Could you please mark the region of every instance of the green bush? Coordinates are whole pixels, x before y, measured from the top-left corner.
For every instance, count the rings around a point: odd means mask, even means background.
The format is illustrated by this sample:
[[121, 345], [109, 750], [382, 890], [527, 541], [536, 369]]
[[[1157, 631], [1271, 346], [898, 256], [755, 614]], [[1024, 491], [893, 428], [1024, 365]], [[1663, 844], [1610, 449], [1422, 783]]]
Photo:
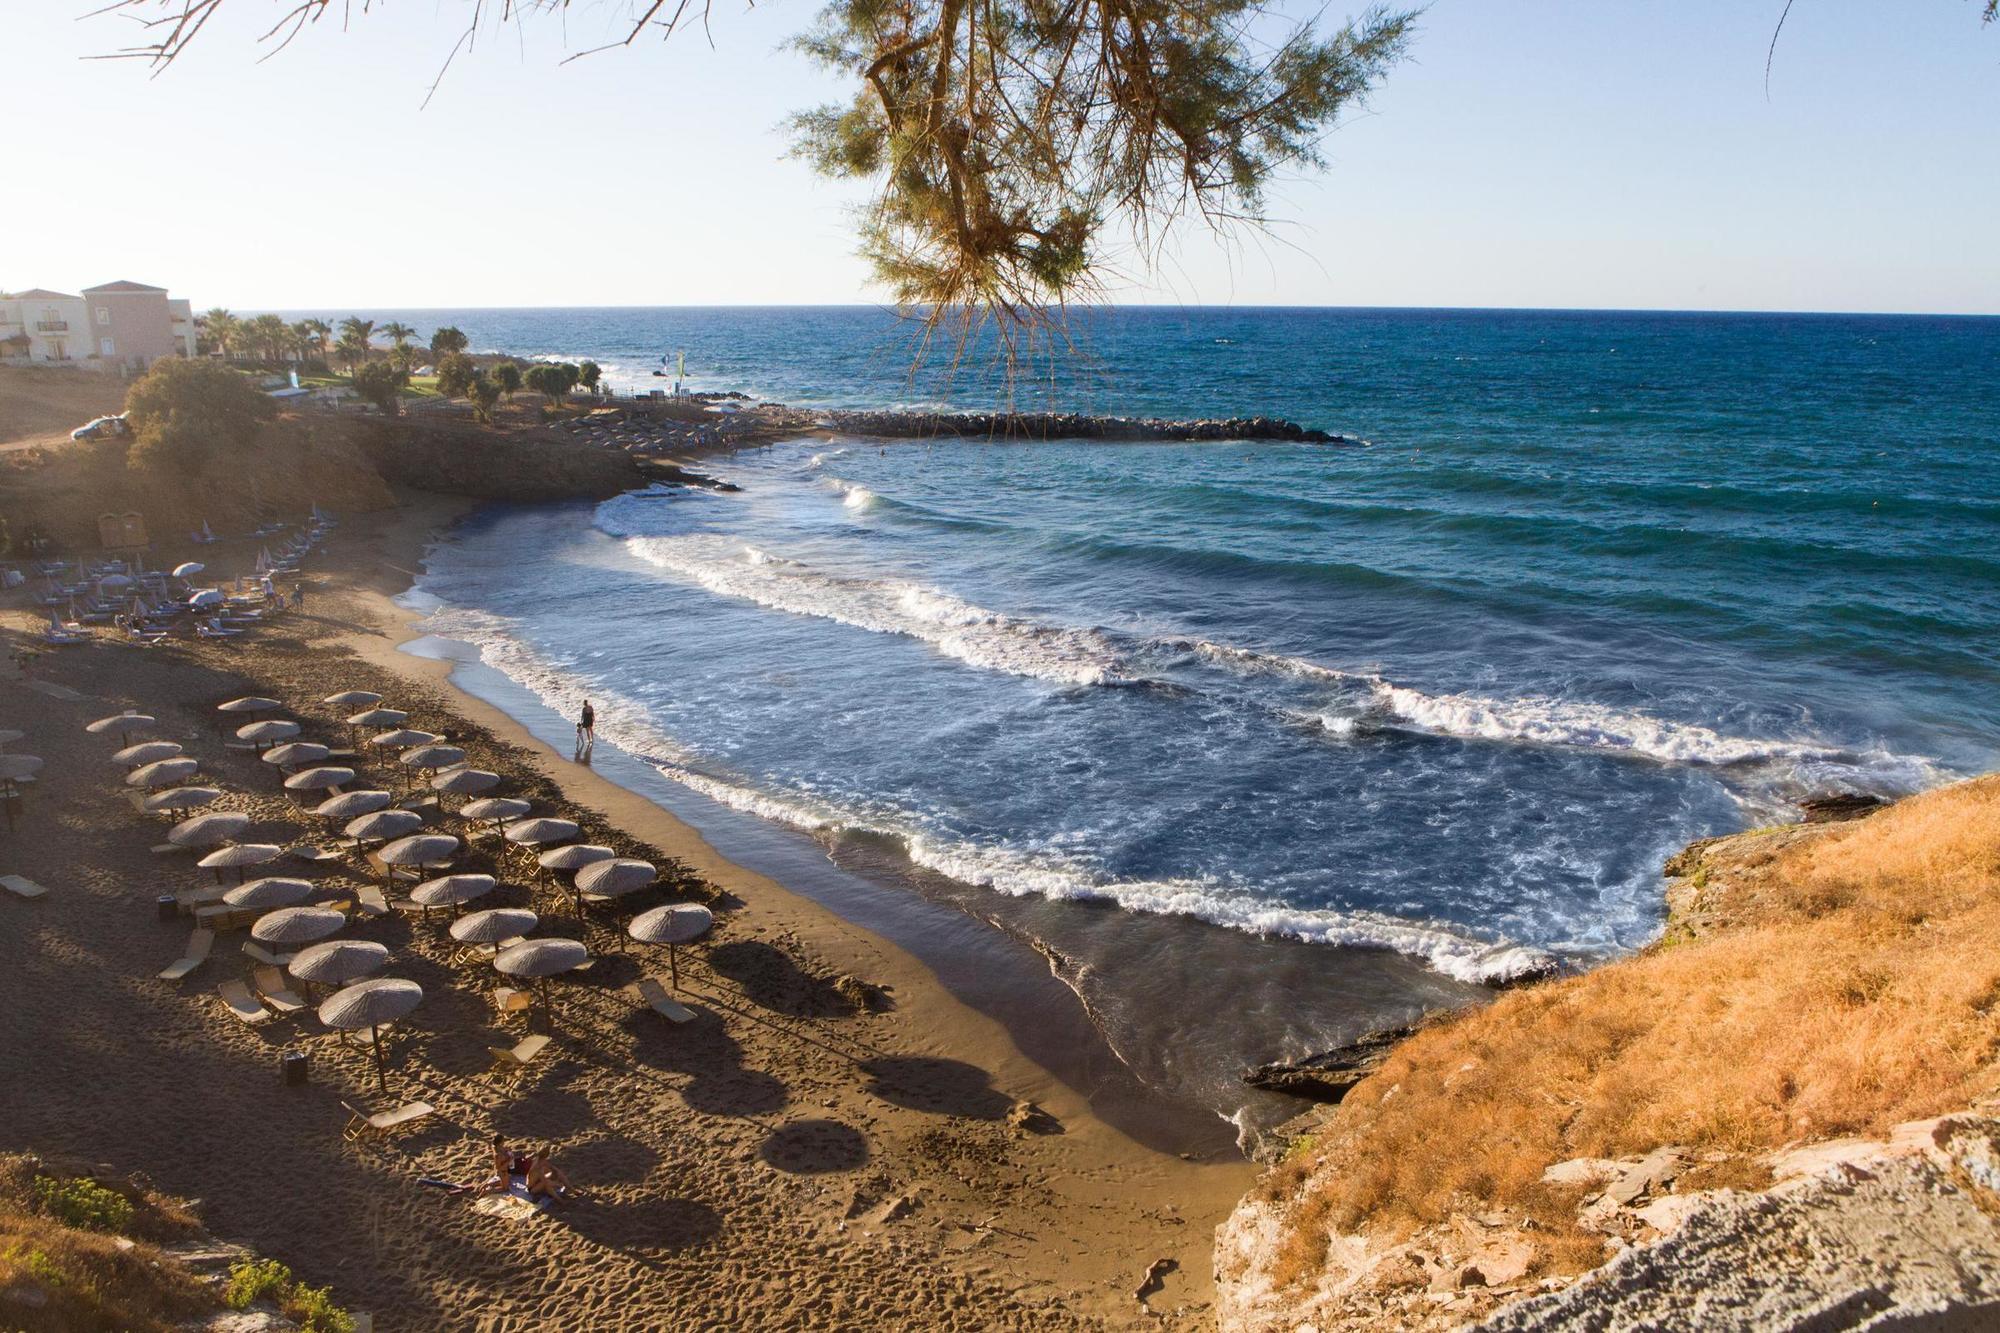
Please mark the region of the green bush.
[[123, 1232], [130, 1224], [133, 1212], [132, 1203], [122, 1194], [81, 1177], [64, 1180], [47, 1176], [36, 1176], [33, 1188], [35, 1203], [39, 1210], [71, 1227], [104, 1232]]
[[224, 1294], [225, 1305], [234, 1310], [244, 1310], [262, 1300], [277, 1306], [283, 1314], [300, 1325], [304, 1333], [353, 1333], [354, 1322], [351, 1316], [336, 1304], [330, 1287], [314, 1288], [296, 1281], [290, 1269], [275, 1259], [240, 1262], [231, 1266], [228, 1284]]
[[294, 1287], [282, 1306], [283, 1313], [300, 1325], [304, 1333], [353, 1333], [355, 1325], [352, 1316], [335, 1304], [330, 1287], [314, 1288], [299, 1284]]
[[225, 1304], [232, 1310], [243, 1310], [260, 1300], [269, 1300], [276, 1304], [294, 1284], [292, 1274], [287, 1266], [276, 1260], [265, 1259], [239, 1262], [231, 1265], [224, 1295]]
[[126, 415], [134, 439], [126, 460], [133, 467], [165, 466], [189, 476], [197, 474], [212, 455], [236, 453], [251, 444], [263, 422], [275, 415], [275, 404], [245, 376], [209, 361], [170, 358], [161, 360], [127, 392]]

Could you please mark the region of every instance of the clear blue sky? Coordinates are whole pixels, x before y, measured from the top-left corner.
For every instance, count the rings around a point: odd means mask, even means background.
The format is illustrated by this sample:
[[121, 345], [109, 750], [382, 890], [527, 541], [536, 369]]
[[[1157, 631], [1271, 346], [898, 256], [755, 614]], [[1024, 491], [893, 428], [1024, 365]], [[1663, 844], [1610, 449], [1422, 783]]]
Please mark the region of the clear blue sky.
[[[489, 33], [455, 64], [428, 110], [419, 104], [464, 20], [464, 0], [378, 5], [343, 35], [336, 16], [261, 65], [255, 36], [282, 7], [276, 0], [232, 0], [186, 60], [155, 79], [141, 63], [80, 60], [129, 41], [127, 20], [78, 17], [104, 0], [6, 0], [0, 15], [14, 125], [4, 153], [10, 195], [0, 227], [0, 287], [78, 287], [123, 276], [162, 284], [206, 307], [277, 308], [856, 302], [878, 299], [853, 251], [844, 210], [857, 194], [830, 187], [784, 156], [783, 115], [843, 90], [779, 44], [812, 15], [810, 0], [767, 0], [752, 11], [717, 0], [712, 51], [699, 29], [561, 66], [560, 56], [609, 36], [623, 0], [579, 0], [569, 15]], [[1437, 0], [1423, 20], [1412, 60], [1328, 143], [1329, 173], [1286, 181], [1276, 195], [1277, 237], [1225, 245], [1189, 234], [1157, 276], [1121, 288], [1118, 299], [1208, 303], [2000, 312], [2000, 28], [1982, 30], [1973, 0], [1798, 0], [1780, 43], [1767, 101], [1763, 58], [1783, 0]]]

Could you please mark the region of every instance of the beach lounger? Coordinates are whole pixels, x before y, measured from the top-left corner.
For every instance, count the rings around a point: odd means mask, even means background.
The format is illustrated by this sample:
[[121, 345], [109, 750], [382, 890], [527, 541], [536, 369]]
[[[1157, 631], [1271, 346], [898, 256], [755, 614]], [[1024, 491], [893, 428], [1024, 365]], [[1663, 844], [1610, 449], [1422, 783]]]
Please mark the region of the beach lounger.
[[368, 885], [357, 888], [354, 895], [358, 911], [362, 914], [377, 917], [389, 915], [390, 908], [386, 898], [379, 886]]
[[208, 958], [214, 942], [214, 931], [204, 928], [196, 928], [191, 934], [184, 956], [171, 964], [159, 974], [160, 979], [175, 981], [182, 979], [196, 969]]
[[239, 979], [232, 979], [218, 985], [218, 992], [231, 1014], [247, 1025], [256, 1025], [265, 1022], [271, 1015], [250, 992], [245, 983]]
[[308, 863], [324, 863], [343, 859], [339, 851], [312, 845], [303, 845], [289, 850], [288, 854], [291, 858]]
[[22, 876], [9, 874], [0, 877], [0, 885], [15, 896], [25, 899], [34, 899], [44, 896], [47, 892], [46, 888]]
[[434, 1113], [436, 1108], [424, 1101], [411, 1102], [387, 1111], [372, 1114], [343, 1099], [341, 1104], [351, 1115], [343, 1130], [343, 1137], [351, 1142], [376, 1134], [385, 1134], [418, 1122]]
[[673, 1023], [680, 1024], [692, 1021], [696, 1015], [690, 1010], [676, 1002], [656, 977], [642, 976], [628, 991]]
[[304, 1003], [288, 986], [284, 977], [275, 966], [260, 966], [253, 972], [256, 989], [263, 1002], [281, 1014], [297, 1012], [304, 1007]]
[[289, 966], [295, 955], [290, 953], [273, 953], [256, 940], [247, 940], [243, 943], [242, 950], [245, 955], [269, 968], [277, 968]]
[[192, 913], [201, 907], [217, 903], [226, 891], [228, 886], [220, 884], [211, 884], [183, 891], [175, 895], [179, 911], [185, 914]]
[[213, 902], [206, 905], [196, 907], [194, 913], [197, 923], [221, 931], [245, 928], [255, 922], [263, 913], [262, 908], [243, 908], [220, 902]]
[[531, 993], [525, 990], [506, 987], [500, 987], [493, 993], [497, 1011], [503, 1015], [527, 1011], [531, 1007], [532, 999]]
[[488, 1047], [492, 1062], [491, 1072], [517, 1072], [526, 1071], [552, 1039], [546, 1034], [536, 1034], [526, 1037], [512, 1048]]

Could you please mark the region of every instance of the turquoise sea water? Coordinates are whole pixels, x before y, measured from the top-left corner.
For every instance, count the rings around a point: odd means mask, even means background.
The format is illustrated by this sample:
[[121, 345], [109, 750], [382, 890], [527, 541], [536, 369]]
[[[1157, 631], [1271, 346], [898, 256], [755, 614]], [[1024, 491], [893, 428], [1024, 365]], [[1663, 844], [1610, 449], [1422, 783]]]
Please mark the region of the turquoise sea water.
[[[2000, 320], [1409, 311], [1117, 311], [1081, 331], [1093, 362], [1020, 393], [1025, 405], [1170, 416], [1280, 415], [1368, 439], [1371, 447], [797, 442], [715, 461], [740, 494], [641, 493], [599, 506], [489, 512], [433, 554], [423, 586], [445, 604], [435, 623], [560, 708], [594, 698], [608, 734], [693, 791], [795, 826], [915, 886], [949, 884], [960, 904], [1052, 945], [1121, 1052], [1148, 1047], [1148, 1015], [1190, 983], [1171, 960], [1122, 957], [1132, 941], [1199, 953], [1220, 936], [1296, 938], [1280, 992], [1259, 989], [1256, 956], [1217, 945], [1204, 981], [1282, 1034], [1283, 1054], [1396, 1008], [1395, 991], [1490, 980], [1542, 952], [1584, 962], [1644, 943], [1660, 923], [1660, 859], [1692, 838], [1787, 817], [1798, 797], [1835, 789], [1894, 795], [1993, 767], [2000, 756], [2000, 434]], [[737, 388], [807, 405], [937, 401], [941, 385], [911, 378], [893, 321], [867, 310], [380, 312], [420, 326], [457, 322], [479, 347], [596, 358], [636, 385], [663, 353], [685, 348], [696, 388]], [[1367, 1001], [1316, 1008], [1309, 994], [1386, 955], [1414, 970]], [[1201, 1069], [1141, 1071], [1214, 1093], [1247, 1038], [1238, 1022]], [[1081, 900], [1119, 909], [1073, 930], [1049, 903]], [[967, 406], [991, 396], [975, 369], [951, 390]], [[1159, 938], [1161, 917], [1203, 924]]]

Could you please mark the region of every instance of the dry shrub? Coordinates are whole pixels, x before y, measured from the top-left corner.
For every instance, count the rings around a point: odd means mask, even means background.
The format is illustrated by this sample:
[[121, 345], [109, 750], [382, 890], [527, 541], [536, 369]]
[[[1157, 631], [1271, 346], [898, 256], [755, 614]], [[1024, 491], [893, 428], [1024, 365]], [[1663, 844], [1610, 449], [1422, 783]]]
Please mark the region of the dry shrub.
[[[1574, 1272], [1598, 1262], [1598, 1242], [1575, 1228], [1576, 1195], [1542, 1185], [1545, 1167], [1573, 1157], [1633, 1157], [1664, 1145], [1744, 1156], [1802, 1140], [1882, 1132], [1897, 1123], [1950, 1111], [1992, 1088], [2000, 1039], [1989, 1014], [2000, 994], [2000, 776], [1915, 797], [1860, 823], [1822, 827], [1736, 862], [1727, 843], [1705, 854], [1726, 901], [1729, 928], [1552, 984], [1503, 996], [1492, 1005], [1423, 1031], [1395, 1050], [1378, 1073], [1354, 1089], [1311, 1149], [1273, 1174], [1266, 1187], [1278, 1198], [1302, 1191], [1284, 1270], [1301, 1274], [1322, 1262], [1328, 1231], [1402, 1236], [1466, 1207], [1509, 1210], [1537, 1220], [1548, 1268]], [[1706, 1172], [1718, 1184], [1761, 1179], [1754, 1165], [1716, 1166]]]
[[[183, 1327], [187, 1320], [215, 1312], [218, 1303], [205, 1286], [180, 1265], [162, 1262], [158, 1251], [144, 1241], [121, 1248], [119, 1236], [71, 1227], [33, 1208], [33, 1180], [69, 1179], [54, 1167], [23, 1157], [0, 1158], [0, 1308], [6, 1308], [6, 1328], [29, 1333], [110, 1330], [145, 1332]], [[101, 1180], [97, 1183], [132, 1202], [129, 1232], [163, 1239], [184, 1233], [193, 1224], [183, 1205], [128, 1182]]]

